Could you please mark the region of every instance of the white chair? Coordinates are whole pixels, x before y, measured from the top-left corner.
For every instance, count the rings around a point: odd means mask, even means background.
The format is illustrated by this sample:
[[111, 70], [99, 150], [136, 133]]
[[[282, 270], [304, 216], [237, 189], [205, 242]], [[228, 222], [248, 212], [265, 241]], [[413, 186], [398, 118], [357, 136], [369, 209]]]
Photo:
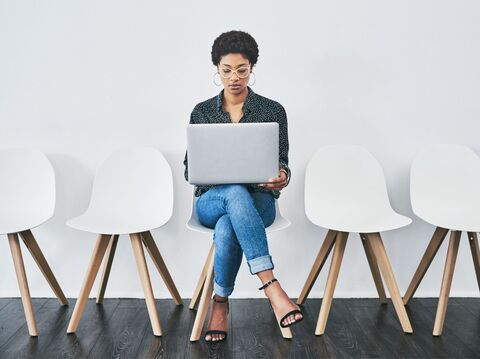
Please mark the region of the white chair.
[[358, 232], [360, 236], [379, 296], [381, 303], [386, 303], [386, 297], [382, 281], [382, 275], [391, 295], [392, 301], [404, 332], [411, 333], [412, 329], [388, 258], [379, 232], [399, 228], [412, 223], [410, 219], [395, 212], [390, 205], [383, 171], [377, 160], [363, 147], [354, 145], [331, 145], [319, 149], [310, 160], [306, 170], [305, 185], [305, 210], [308, 218], [313, 224], [329, 229], [297, 302], [299, 305], [304, 303], [317, 277], [333, 247], [334, 250], [315, 333], [317, 335], [324, 334], [335, 288], [349, 232]]
[[407, 304], [414, 294], [449, 230], [451, 232], [433, 331], [433, 336], [440, 336], [443, 330], [449, 295], [462, 231], [467, 231], [479, 288], [480, 288], [480, 252], [476, 232], [480, 232], [480, 213], [478, 207], [480, 199], [480, 158], [469, 148], [459, 145], [435, 145], [423, 150], [415, 159], [411, 167], [410, 188], [411, 202], [414, 213], [420, 218], [436, 227], [432, 238], [415, 273], [404, 297], [404, 303]]
[[[198, 303], [198, 308], [191, 334], [190, 341], [199, 341], [202, 329], [205, 321], [213, 291], [214, 265], [214, 243], [212, 237], [214, 230], [203, 226], [198, 219], [196, 211], [196, 202], [198, 198], [193, 196], [191, 216], [186, 225], [189, 229], [197, 232], [209, 234], [212, 241], [211, 246], [190, 303], [189, 309], [195, 309]], [[278, 206], [278, 200], [275, 200], [276, 216], [274, 223], [265, 229], [267, 234], [285, 229], [290, 226], [290, 221], [283, 217]], [[283, 338], [292, 338], [292, 334], [290, 328], [280, 328]]]
[[99, 234], [83, 285], [66, 333], [75, 333], [101, 263], [108, 248], [108, 253], [104, 266], [104, 271], [97, 298], [97, 303], [102, 303], [119, 235], [129, 234], [137, 266], [144, 292], [148, 311], [154, 335], [161, 337], [162, 333], [142, 244], [146, 247], [176, 304], [181, 306], [182, 300], [155, 243], [150, 231], [166, 224], [172, 215], [173, 207], [173, 183], [171, 169], [168, 163], [158, 150], [148, 147], [135, 147], [114, 152], [102, 165], [95, 178], [90, 203], [85, 213], [66, 222], [70, 227], [84, 231]]
[[20, 290], [30, 336], [38, 336], [39, 332], [37, 328], [24, 265], [18, 235], [21, 237], [61, 304], [68, 306], [68, 302], [37, 243], [31, 230], [45, 222], [53, 216], [55, 204], [55, 178], [54, 171], [47, 157], [39, 151], [23, 149], [11, 149], [7, 150], [0, 150], [0, 234], [7, 234]]

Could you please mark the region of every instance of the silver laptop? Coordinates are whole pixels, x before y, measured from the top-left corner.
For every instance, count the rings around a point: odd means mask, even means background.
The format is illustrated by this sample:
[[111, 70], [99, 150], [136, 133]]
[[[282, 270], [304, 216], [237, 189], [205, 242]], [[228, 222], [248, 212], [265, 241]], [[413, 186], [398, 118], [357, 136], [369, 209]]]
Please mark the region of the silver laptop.
[[274, 177], [278, 176], [279, 166], [278, 160], [279, 152], [279, 135], [278, 122], [265, 123], [211, 124], [187, 124], [188, 177], [191, 184], [222, 184], [245, 183], [263, 183]]

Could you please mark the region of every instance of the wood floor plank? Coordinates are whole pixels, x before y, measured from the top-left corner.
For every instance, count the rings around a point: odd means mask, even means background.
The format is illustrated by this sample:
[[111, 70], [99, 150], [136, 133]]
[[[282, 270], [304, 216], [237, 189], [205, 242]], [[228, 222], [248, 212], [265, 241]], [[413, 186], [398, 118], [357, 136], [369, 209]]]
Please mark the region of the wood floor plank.
[[[450, 332], [456, 335], [458, 339], [458, 343], [470, 349], [475, 353], [480, 353], [480, 342], [479, 338], [480, 328], [480, 320], [462, 305], [460, 301], [456, 300], [452, 300], [449, 304], [447, 308], [444, 331], [442, 335], [442, 339], [445, 333]], [[425, 301], [426, 305], [424, 306], [433, 318], [436, 312], [436, 306], [432, 305], [438, 302], [438, 299], [435, 300], [429, 299]]]
[[288, 357], [292, 349], [292, 340], [287, 340], [282, 337], [276, 319], [267, 299], [249, 299], [245, 301], [239, 300], [232, 301], [232, 318], [234, 330], [233, 356], [236, 358], [275, 358]]
[[375, 338], [376, 345], [379, 349], [381, 357], [394, 358], [419, 358], [428, 357], [428, 353], [413, 340], [411, 339], [412, 335], [404, 333], [398, 321], [392, 302], [388, 298], [388, 304], [379, 304], [376, 298], [356, 298], [352, 299], [345, 299], [345, 304], [351, 313], [351, 317], [361, 326], [368, 338]]
[[[144, 332], [143, 337], [136, 355], [137, 358], [183, 358], [186, 351], [185, 349], [189, 342], [190, 327], [191, 319], [189, 311], [186, 306], [177, 306], [173, 300], [167, 299], [157, 300], [156, 307], [162, 321], [162, 325], [163, 333], [162, 337], [158, 337], [154, 336], [148, 327]], [[184, 303], [189, 301], [184, 299]]]
[[120, 302], [120, 299], [110, 299], [102, 304], [96, 304], [94, 299], [89, 299], [82, 317], [82, 320], [75, 334], [66, 334], [67, 327], [76, 302], [70, 298], [70, 304], [68, 308], [68, 313], [65, 319], [59, 323], [59, 333], [55, 340], [50, 343], [45, 349], [43, 353], [45, 358], [86, 358], [98, 340], [100, 332], [110, 325], [111, 321], [111, 317]]
[[[358, 324], [352, 322], [350, 314], [342, 299], [334, 299], [332, 305], [325, 333], [320, 337], [314, 337], [313, 340], [316, 340], [324, 336], [328, 337], [328, 346], [330, 356], [335, 358], [340, 356], [351, 358], [361, 357], [368, 358], [381, 358], [378, 349], [372, 343], [362, 330], [359, 329]], [[321, 303], [320, 299], [307, 301], [307, 305], [313, 313], [318, 313], [320, 309]]]
[[0, 311], [7, 305], [12, 301], [12, 298], [0, 298]]
[[478, 297], [476, 298], [451, 298], [451, 303], [461, 305], [463, 305], [463, 307], [474, 315], [478, 318], [480, 318], [480, 298]]
[[29, 336], [20, 298], [5, 298], [0, 304], [4, 304], [0, 311], [0, 358], [33, 358], [37, 359], [74, 358], [278, 358], [310, 359], [317, 358], [478, 358], [480, 351], [480, 298], [450, 298], [444, 331], [441, 337], [432, 337], [432, 331], [438, 298], [413, 298], [406, 308], [415, 331], [411, 335], [403, 333], [397, 319], [392, 304], [380, 305], [377, 298], [363, 299], [334, 299], [325, 335], [315, 337], [314, 332], [321, 299], [308, 299], [302, 308], [305, 318], [301, 323], [292, 327], [293, 339], [288, 341], [282, 338], [273, 313], [266, 299], [230, 299], [228, 340], [222, 343], [208, 344], [203, 341], [206, 324], [200, 341], [193, 343], [189, 341], [195, 313], [184, 306], [178, 306], [170, 299], [157, 300], [156, 305], [162, 321], [163, 337], [155, 337], [152, 333], [144, 299], [106, 299], [102, 305], [97, 305], [93, 299], [88, 302], [82, 322], [76, 334], [66, 335], [66, 329], [76, 301], [70, 299], [70, 306], [64, 307], [59, 305], [56, 299], [33, 299], [40, 336], [34, 339]]
[[414, 327], [414, 333], [411, 337], [417, 344], [423, 348], [425, 352], [428, 352], [430, 357], [439, 358], [472, 358], [476, 356], [470, 349], [463, 344], [456, 334], [451, 331], [447, 331], [442, 334], [441, 338], [432, 336], [432, 331], [434, 323], [434, 315], [431, 315], [422, 303], [425, 299], [421, 298], [414, 298], [409, 301], [408, 307], [406, 306], [407, 312], [411, 320]]
[[[11, 338], [18, 333], [23, 336], [22, 328], [26, 328], [26, 321], [23, 307], [21, 299], [18, 298], [10, 301], [0, 312], [0, 358], [2, 357], [1, 352], [6, 349], [5, 347]], [[47, 302], [47, 299], [41, 298], [36, 298], [31, 300], [32, 302], [35, 313]], [[30, 337], [27, 330], [25, 335]]]
[[145, 301], [136, 299], [122, 299], [110, 319], [108, 325], [103, 327], [98, 339], [95, 345], [89, 354], [88, 358], [135, 358], [142, 338], [146, 329], [150, 324]]
[[61, 323], [66, 323], [69, 313], [69, 307], [60, 305], [57, 299], [52, 298], [47, 300], [43, 306], [36, 311], [37, 324], [40, 334], [37, 338], [31, 338], [28, 334], [28, 329], [26, 325], [21, 328], [9, 341], [5, 346], [6, 348], [0, 355], [0, 357], [11, 358], [38, 358], [39, 356], [46, 355], [46, 349], [51, 342], [57, 340], [58, 336], [64, 334]]
[[[292, 327], [293, 336], [292, 343], [292, 349], [289, 355], [289, 358], [301, 359], [316, 358], [328, 358], [333, 357], [330, 355], [331, 351], [328, 347], [330, 340], [329, 336], [325, 335], [318, 337], [314, 335], [318, 316], [318, 309], [314, 307], [315, 312], [308, 306], [304, 305], [299, 306], [304, 316], [304, 318], [302, 322]], [[307, 299], [308, 303], [316, 300], [320, 302], [320, 299]]]

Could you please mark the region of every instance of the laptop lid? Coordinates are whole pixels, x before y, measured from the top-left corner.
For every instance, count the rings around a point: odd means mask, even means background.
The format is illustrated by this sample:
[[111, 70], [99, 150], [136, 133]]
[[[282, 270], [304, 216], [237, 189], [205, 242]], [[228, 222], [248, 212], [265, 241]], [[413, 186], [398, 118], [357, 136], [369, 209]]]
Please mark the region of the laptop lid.
[[191, 124], [187, 125], [188, 176], [190, 184], [206, 184], [255, 183], [263, 183], [274, 177], [278, 176], [279, 166], [278, 160], [279, 152], [279, 132], [278, 123], [274, 122], [267, 123], [252, 123]]

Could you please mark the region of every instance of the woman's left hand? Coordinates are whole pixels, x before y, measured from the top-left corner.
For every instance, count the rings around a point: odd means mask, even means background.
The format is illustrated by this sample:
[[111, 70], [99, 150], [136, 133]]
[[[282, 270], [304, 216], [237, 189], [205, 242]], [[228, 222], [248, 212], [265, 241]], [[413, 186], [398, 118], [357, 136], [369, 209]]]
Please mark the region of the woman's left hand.
[[262, 183], [258, 185], [260, 187], [272, 190], [282, 190], [287, 184], [287, 176], [284, 171], [279, 171], [279, 175], [276, 177], [271, 179], [266, 183]]

